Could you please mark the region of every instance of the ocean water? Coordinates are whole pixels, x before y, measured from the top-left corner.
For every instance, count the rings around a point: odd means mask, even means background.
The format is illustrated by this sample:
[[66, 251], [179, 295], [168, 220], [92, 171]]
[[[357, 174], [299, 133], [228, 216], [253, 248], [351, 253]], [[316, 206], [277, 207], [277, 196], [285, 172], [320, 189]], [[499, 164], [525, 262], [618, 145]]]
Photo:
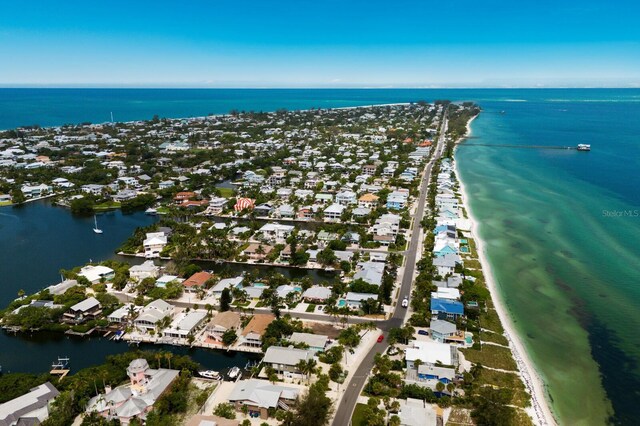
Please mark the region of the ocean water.
[[[609, 89], [503, 90], [485, 89], [399, 90], [347, 90], [341, 89], [291, 90], [19, 89], [0, 89], [0, 129], [32, 124], [47, 126], [69, 123], [109, 121], [111, 111], [117, 121], [148, 119], [153, 116], [182, 117], [226, 113], [233, 109], [263, 111], [287, 108], [337, 107], [443, 99], [477, 101], [484, 111], [472, 124], [473, 136], [455, 152], [470, 198], [471, 210], [481, 222], [479, 230], [495, 273], [500, 293], [537, 367], [545, 379], [553, 408], [563, 424], [635, 424], [640, 415], [640, 339], [636, 336], [640, 325], [638, 298], [640, 294], [640, 153], [640, 90]], [[42, 286], [40, 277], [48, 264], [47, 279], [65, 264], [65, 251], [84, 258], [90, 254], [91, 242], [64, 237], [68, 224], [58, 217], [58, 208], [34, 216], [31, 225], [10, 224], [11, 218], [0, 220], [6, 227], [24, 226], [24, 240], [1, 239], [0, 278], [17, 275], [29, 288]], [[471, 146], [475, 143], [565, 146], [591, 142], [592, 152]], [[14, 277], [11, 286], [0, 285], [0, 300], [10, 300], [16, 292]], [[50, 214], [57, 226], [46, 229]], [[0, 209], [0, 214], [14, 215], [11, 209]], [[50, 232], [57, 237], [42, 241]], [[11, 250], [19, 242], [22, 250]], [[87, 251], [78, 253], [86, 243]], [[33, 251], [24, 250], [33, 243]], [[0, 343], [6, 349], [8, 339]]]

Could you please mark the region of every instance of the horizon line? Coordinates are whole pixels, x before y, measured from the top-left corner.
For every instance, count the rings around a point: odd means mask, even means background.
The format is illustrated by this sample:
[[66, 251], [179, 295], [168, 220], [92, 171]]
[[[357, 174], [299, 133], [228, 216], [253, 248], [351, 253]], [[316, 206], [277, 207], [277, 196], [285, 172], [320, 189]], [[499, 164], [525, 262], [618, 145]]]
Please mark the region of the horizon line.
[[326, 90], [330, 89], [351, 90], [439, 90], [443, 89], [452, 90], [467, 90], [471, 89], [480, 90], [503, 90], [524, 89], [528, 90], [569, 89], [640, 89], [640, 84], [635, 84], [615, 86], [601, 86], [595, 85], [573, 86], [530, 86], [526, 85], [520, 86], [442, 86], [432, 86], [428, 87], [420, 86], [404, 86], [400, 87], [386, 86], [167, 86], [145, 85], [102, 85], [98, 84], [94, 85], [68, 85], [64, 84], [58, 85], [4, 85], [0, 83], [0, 89], [102, 89], [106, 90], [115, 89], [144, 89], [155, 90], [159, 89], [176, 90], [288, 90]]

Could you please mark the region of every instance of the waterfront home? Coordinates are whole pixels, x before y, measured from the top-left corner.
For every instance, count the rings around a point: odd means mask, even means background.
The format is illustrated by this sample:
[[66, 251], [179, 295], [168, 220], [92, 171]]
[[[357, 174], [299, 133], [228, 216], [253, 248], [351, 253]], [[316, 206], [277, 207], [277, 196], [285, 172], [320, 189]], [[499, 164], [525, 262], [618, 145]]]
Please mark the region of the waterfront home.
[[439, 287], [436, 292], [431, 292], [431, 298], [445, 299], [450, 300], [459, 300], [461, 295], [459, 290], [457, 288]]
[[265, 287], [252, 285], [253, 286], [243, 287], [243, 290], [246, 294], [246, 296], [248, 300], [257, 300], [261, 298], [263, 293], [265, 289]]
[[43, 308], [52, 309], [59, 309], [65, 305], [54, 304], [54, 302], [50, 300], [31, 300], [28, 304], [20, 306], [11, 312], [14, 315], [18, 313], [23, 309], [29, 307]]
[[316, 202], [320, 204], [327, 204], [332, 202], [333, 200], [333, 196], [332, 194], [324, 193], [317, 193], [314, 198], [315, 202]]
[[222, 213], [223, 210], [228, 201], [226, 198], [220, 197], [212, 197], [209, 201], [209, 205], [203, 214], [208, 215], [216, 215]]
[[270, 346], [265, 353], [262, 363], [266, 366], [270, 366], [275, 370], [277, 374], [281, 374], [286, 377], [295, 377], [292, 375], [299, 375], [301, 372], [298, 367], [299, 361], [307, 361], [313, 359], [315, 355], [314, 351], [306, 349], [299, 349], [291, 347]]
[[313, 219], [315, 214], [313, 209], [309, 206], [303, 206], [305, 207], [301, 207], [298, 211], [297, 216], [300, 219]]
[[237, 382], [227, 399], [235, 406], [236, 410], [241, 411], [246, 407], [249, 415], [257, 415], [262, 419], [267, 419], [269, 416], [269, 411], [274, 411], [277, 409], [289, 410], [289, 406], [295, 402], [300, 392], [297, 388], [271, 384], [268, 380], [250, 379], [248, 380], [241, 380]]
[[281, 299], [285, 299], [291, 294], [295, 295], [294, 296], [294, 300], [298, 298], [300, 293], [300, 288], [287, 284], [283, 285], [279, 285], [275, 290], [277, 297]]
[[222, 342], [222, 335], [229, 330], [234, 330], [237, 332], [241, 327], [242, 319], [238, 313], [231, 311], [219, 312], [209, 323], [207, 326], [206, 331], [208, 337], [218, 342]]
[[293, 232], [295, 228], [294, 226], [275, 223], [268, 223], [259, 228], [258, 232], [262, 234], [263, 238], [267, 240], [274, 240], [278, 242], [283, 242]]
[[88, 265], [80, 269], [82, 270], [77, 274], [86, 278], [90, 283], [94, 284], [113, 279], [115, 275], [115, 271], [108, 267], [101, 265]]
[[400, 419], [400, 426], [437, 426], [437, 414], [434, 408], [429, 404], [419, 399], [408, 398], [405, 400], [399, 400], [400, 404], [398, 415]]
[[348, 292], [345, 297], [345, 302], [348, 307], [352, 309], [360, 309], [362, 301], [370, 299], [378, 300], [378, 295], [371, 293], [366, 293]]
[[421, 364], [417, 369], [417, 374], [418, 380], [430, 382], [433, 381], [434, 386], [438, 381], [446, 385], [454, 380], [455, 376], [455, 369], [448, 367], [442, 367], [429, 364]]
[[171, 324], [167, 329], [163, 330], [163, 335], [172, 338], [180, 338], [184, 339], [196, 332], [198, 328], [204, 321], [207, 315], [206, 311], [202, 310], [191, 310], [187, 312], [184, 311], [175, 316]]
[[110, 323], [117, 324], [123, 324], [133, 319], [132, 314], [134, 318], [141, 309], [141, 307], [136, 306], [131, 303], [128, 303], [109, 314], [107, 318]]
[[168, 243], [167, 236], [164, 232], [154, 232], [150, 233], [146, 233], [146, 237], [143, 243], [144, 252], [145, 258], [159, 258], [161, 253], [164, 248]]
[[310, 303], [324, 303], [327, 299], [331, 297], [332, 292], [330, 287], [326, 287], [315, 285], [304, 291], [302, 298], [306, 301]]
[[436, 267], [437, 273], [442, 277], [444, 277], [455, 272], [455, 268], [457, 264], [461, 264], [462, 261], [459, 255], [455, 254], [446, 254], [443, 256], [434, 257], [433, 262], [433, 266]]
[[144, 307], [134, 322], [135, 326], [140, 329], [151, 330], [155, 329], [156, 325], [166, 317], [171, 317], [173, 313], [174, 307], [163, 300], [158, 299], [151, 302]]
[[435, 341], [443, 343], [451, 336], [455, 335], [457, 331], [456, 324], [443, 320], [436, 319], [431, 321], [430, 325], [431, 337]]
[[437, 299], [432, 298], [430, 302], [430, 308], [432, 315], [442, 319], [443, 318], [454, 320], [464, 315], [464, 307], [462, 303], [458, 301], [454, 301], [446, 299]]
[[275, 316], [271, 314], [255, 314], [244, 328], [241, 334], [240, 343], [242, 345], [252, 347], [260, 347], [262, 344], [262, 337], [268, 325], [275, 320]]
[[419, 359], [421, 364], [430, 365], [435, 365], [439, 363], [443, 365], [454, 365], [455, 359], [457, 360], [456, 349], [450, 345], [438, 342], [426, 341], [418, 341], [412, 340], [409, 344], [405, 351], [405, 357], [406, 367], [409, 369], [416, 369], [415, 361]]
[[207, 281], [213, 277], [209, 272], [201, 271], [194, 274], [190, 277], [184, 281], [182, 283], [185, 292], [196, 292], [200, 289], [204, 288]]
[[81, 189], [83, 192], [98, 196], [101, 195], [105, 187], [105, 185], [93, 184], [85, 184], [87, 185], [82, 185]]
[[254, 207], [254, 213], [256, 217], [266, 217], [270, 216], [274, 209], [273, 205], [269, 203], [264, 203], [262, 204]]
[[324, 219], [328, 221], [335, 221], [340, 220], [343, 213], [347, 208], [343, 205], [335, 203], [325, 209], [323, 213], [324, 215]]
[[146, 414], [152, 409], [154, 404], [165, 392], [179, 375], [180, 371], [167, 369], [151, 369], [145, 359], [134, 359], [127, 368], [127, 374], [129, 378], [129, 383], [113, 389], [109, 386], [105, 386], [105, 392], [90, 399], [86, 407], [86, 412], [95, 412], [109, 420], [118, 420], [122, 424], [129, 424], [135, 418], [142, 420], [146, 419]]
[[97, 319], [102, 313], [101, 305], [99, 301], [93, 297], [90, 297], [72, 306], [63, 314], [62, 319], [63, 322], [71, 324], [80, 324], [88, 320]]
[[18, 426], [37, 425], [46, 420], [49, 416], [52, 404], [60, 392], [49, 382], [47, 382], [38, 386], [31, 388], [29, 392], [0, 404], [0, 425], [5, 426]]
[[222, 279], [216, 284], [215, 284], [211, 290], [211, 294], [218, 298], [222, 295], [222, 293], [225, 288], [229, 288], [231, 290], [235, 288], [241, 289], [244, 278], [241, 274], [240, 276], [231, 278], [226, 278]]
[[264, 260], [267, 255], [274, 249], [271, 245], [263, 244], [251, 243], [243, 252], [244, 255], [248, 257], [249, 260], [258, 261]]
[[44, 196], [50, 194], [52, 191], [52, 187], [48, 185], [44, 184], [34, 185], [28, 185], [26, 184], [21, 187], [21, 191], [26, 198], [36, 198]]
[[285, 204], [280, 206], [277, 210], [277, 212], [276, 216], [280, 217], [281, 218], [290, 219], [294, 217], [295, 215], [295, 211], [294, 207], [288, 204]]
[[325, 350], [328, 344], [329, 340], [328, 336], [309, 333], [294, 332], [287, 340], [290, 342], [295, 344], [300, 343], [307, 345], [309, 349], [317, 353]]
[[129, 270], [129, 274], [130, 278], [136, 281], [141, 281], [147, 278], [157, 278], [159, 273], [159, 267], [154, 264], [152, 260], [148, 260], [143, 263], [139, 265], [135, 265], [131, 266]]
[[121, 202], [133, 199], [137, 197], [138, 193], [136, 190], [130, 189], [124, 189], [119, 191], [115, 194], [111, 196], [112, 200], [116, 202]]
[[184, 191], [176, 193], [176, 194], [173, 199], [175, 204], [180, 205], [181, 205], [185, 202], [196, 198], [196, 193], [191, 191]]
[[65, 293], [69, 289], [78, 285], [77, 280], [73, 280], [67, 279], [58, 284], [52, 285], [46, 288], [51, 295], [61, 295]]

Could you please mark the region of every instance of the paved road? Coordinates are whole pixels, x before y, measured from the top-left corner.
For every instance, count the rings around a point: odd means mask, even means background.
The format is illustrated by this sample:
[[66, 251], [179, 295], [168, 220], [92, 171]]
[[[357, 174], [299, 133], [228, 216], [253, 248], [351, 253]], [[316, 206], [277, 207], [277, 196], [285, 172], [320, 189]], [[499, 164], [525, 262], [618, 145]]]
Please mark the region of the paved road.
[[[399, 327], [403, 325], [408, 309], [402, 308], [401, 303], [397, 303], [394, 313], [389, 320], [379, 322], [378, 327], [382, 329], [385, 339], [383, 343], [376, 343], [359, 365], [341, 399], [338, 403], [336, 414], [332, 425], [337, 426], [350, 425], [352, 415], [358, 399], [374, 365], [374, 358], [377, 353], [384, 353], [388, 347], [387, 333], [390, 328]], [[427, 165], [422, 183], [410, 241], [406, 256], [405, 268], [400, 288], [399, 297], [409, 296], [413, 279], [418, 251], [421, 228], [420, 223], [424, 215], [424, 209], [433, 166], [436, 160], [441, 156], [445, 145], [444, 140], [446, 132], [447, 120], [445, 115], [442, 125], [440, 136], [436, 144], [433, 157]]]

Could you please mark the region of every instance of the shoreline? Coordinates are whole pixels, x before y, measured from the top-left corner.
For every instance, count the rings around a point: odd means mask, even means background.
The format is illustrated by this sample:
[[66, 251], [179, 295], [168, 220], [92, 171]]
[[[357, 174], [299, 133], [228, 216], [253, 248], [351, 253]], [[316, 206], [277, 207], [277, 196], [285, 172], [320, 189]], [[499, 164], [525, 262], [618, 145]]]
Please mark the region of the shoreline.
[[[494, 307], [501, 321], [505, 331], [504, 335], [507, 339], [522, 380], [531, 397], [531, 406], [524, 410], [532, 417], [534, 423], [541, 425], [559, 425], [558, 421], [553, 412], [545, 390], [545, 384], [541, 376], [535, 369], [535, 365], [530, 358], [520, 336], [516, 331], [511, 317], [503, 303], [502, 297], [498, 290], [494, 274], [485, 249], [485, 245], [478, 231], [479, 223], [472, 213], [469, 202], [469, 198], [461, 176], [457, 161], [455, 161], [455, 149], [454, 151], [454, 162], [463, 204], [466, 208], [471, 225], [471, 233], [476, 243], [478, 258], [482, 268], [486, 284], [490, 292]], [[467, 136], [471, 135], [470, 123], [478, 116], [474, 116], [467, 124]]]

